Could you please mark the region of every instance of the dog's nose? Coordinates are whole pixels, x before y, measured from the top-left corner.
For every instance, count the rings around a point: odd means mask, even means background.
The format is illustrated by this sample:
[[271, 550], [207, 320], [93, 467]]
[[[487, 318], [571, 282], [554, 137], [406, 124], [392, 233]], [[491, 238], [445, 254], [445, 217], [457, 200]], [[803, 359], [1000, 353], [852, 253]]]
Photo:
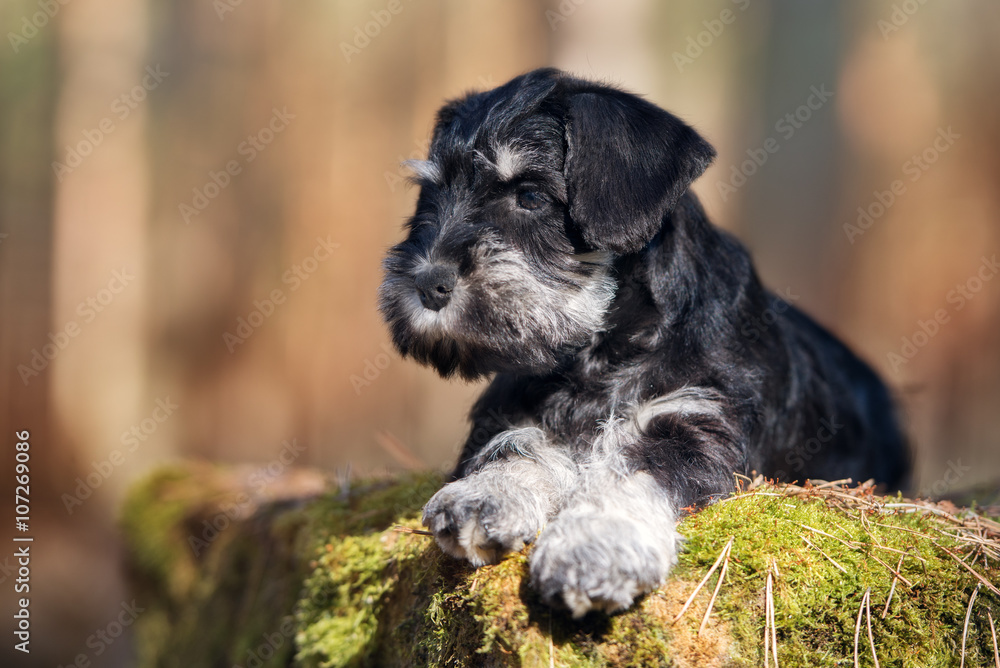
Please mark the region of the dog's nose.
[[457, 272], [454, 268], [441, 265], [431, 265], [415, 276], [415, 285], [421, 300], [422, 305], [426, 308], [437, 311], [446, 306], [449, 301], [458, 277]]

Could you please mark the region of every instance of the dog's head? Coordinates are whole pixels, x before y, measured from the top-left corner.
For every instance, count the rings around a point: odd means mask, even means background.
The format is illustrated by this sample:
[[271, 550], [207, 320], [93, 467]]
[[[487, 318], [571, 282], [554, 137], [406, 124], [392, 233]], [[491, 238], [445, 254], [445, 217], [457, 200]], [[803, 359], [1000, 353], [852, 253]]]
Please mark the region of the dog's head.
[[385, 278], [379, 290], [380, 306], [399, 351], [435, 368], [445, 377], [457, 372], [468, 379], [503, 371], [543, 373], [592, 340], [601, 329], [616, 286], [610, 268], [615, 256], [640, 252], [659, 231], [668, 212], [714, 157], [714, 150], [689, 126], [653, 104], [611, 87], [576, 79], [550, 68], [525, 74], [496, 89], [450, 102], [439, 112], [428, 159], [409, 163], [421, 188], [415, 214], [407, 223], [407, 239], [391, 249], [384, 263]]

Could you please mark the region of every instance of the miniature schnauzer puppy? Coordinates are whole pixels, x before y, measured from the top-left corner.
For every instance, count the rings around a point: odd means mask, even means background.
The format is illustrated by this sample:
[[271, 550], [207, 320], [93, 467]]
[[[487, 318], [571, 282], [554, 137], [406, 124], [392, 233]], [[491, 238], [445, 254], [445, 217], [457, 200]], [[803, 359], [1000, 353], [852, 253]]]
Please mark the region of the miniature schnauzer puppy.
[[406, 239], [388, 251], [378, 300], [397, 350], [449, 377], [493, 378], [471, 412], [472, 429], [452, 478], [424, 507], [423, 521], [446, 552], [479, 566], [535, 541], [530, 560], [531, 583], [548, 603], [567, 606], [573, 614], [624, 609], [638, 596], [661, 585], [677, 558], [679, 514], [733, 492], [736, 473], [760, 472], [781, 479], [875, 479], [890, 486], [902, 485], [908, 471], [907, 450], [890, 394], [873, 371], [820, 325], [761, 285], [744, 246], [710, 223], [689, 187], [716, 156], [712, 147], [679, 118], [630, 93], [542, 68], [490, 90], [447, 103], [438, 114], [428, 159], [410, 163], [420, 190], [415, 213], [406, 225]]

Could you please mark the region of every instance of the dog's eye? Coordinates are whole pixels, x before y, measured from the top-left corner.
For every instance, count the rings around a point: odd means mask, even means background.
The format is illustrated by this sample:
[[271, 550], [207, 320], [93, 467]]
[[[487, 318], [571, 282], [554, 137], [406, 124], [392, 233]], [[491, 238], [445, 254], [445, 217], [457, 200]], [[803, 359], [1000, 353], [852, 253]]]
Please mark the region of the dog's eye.
[[517, 205], [521, 208], [528, 210], [535, 210], [541, 207], [545, 201], [544, 197], [539, 191], [528, 189], [522, 189], [517, 192]]

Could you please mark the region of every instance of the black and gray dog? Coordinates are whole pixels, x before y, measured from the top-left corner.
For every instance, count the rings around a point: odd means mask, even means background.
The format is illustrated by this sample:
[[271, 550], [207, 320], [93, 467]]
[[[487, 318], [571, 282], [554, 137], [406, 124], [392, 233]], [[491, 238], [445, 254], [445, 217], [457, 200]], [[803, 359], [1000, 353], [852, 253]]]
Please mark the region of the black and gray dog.
[[619, 610], [662, 583], [675, 561], [680, 539], [675, 526], [682, 511], [733, 492], [736, 474], [753, 470], [784, 479], [875, 479], [892, 487], [902, 483], [909, 469], [906, 448], [888, 390], [870, 368], [811, 319], [761, 286], [746, 250], [732, 237], [711, 225], [688, 185], [708, 167], [716, 152], [690, 126], [647, 101], [612, 87], [541, 68], [488, 92], [467, 95], [444, 106], [438, 115], [428, 159], [410, 163], [421, 191], [404, 240], [388, 252], [379, 303], [398, 350], [446, 376], [494, 377], [471, 413], [473, 426], [452, 479], [424, 507], [423, 520], [446, 552], [481, 566], [536, 540], [530, 559], [531, 583], [549, 603], [566, 605], [576, 617], [592, 609]]

